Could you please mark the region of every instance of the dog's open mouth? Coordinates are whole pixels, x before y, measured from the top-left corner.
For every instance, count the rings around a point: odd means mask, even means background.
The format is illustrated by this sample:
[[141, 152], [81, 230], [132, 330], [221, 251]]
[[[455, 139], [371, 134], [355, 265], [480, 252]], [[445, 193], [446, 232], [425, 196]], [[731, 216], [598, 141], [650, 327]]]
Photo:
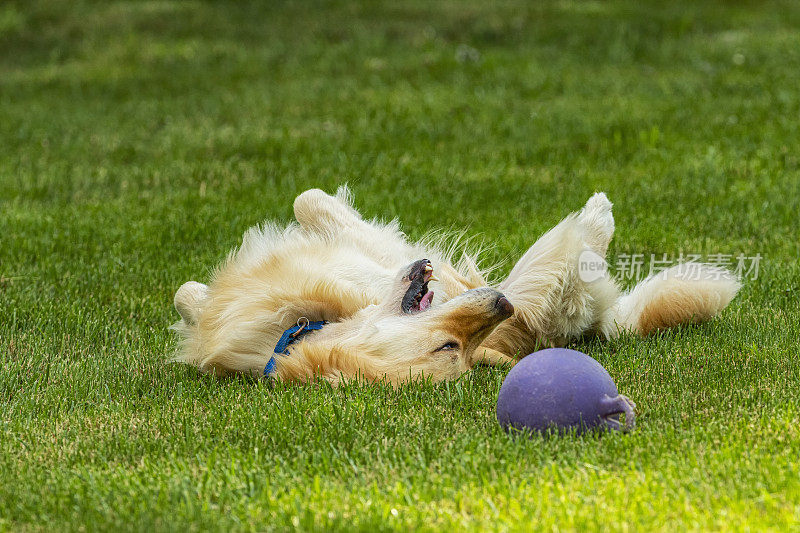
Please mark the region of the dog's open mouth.
[[401, 304], [401, 308], [404, 313], [413, 313], [423, 311], [430, 307], [435, 293], [427, 288], [430, 280], [437, 280], [433, 274], [433, 268], [429, 260], [423, 259], [413, 264], [407, 277], [410, 283], [408, 289], [404, 295]]

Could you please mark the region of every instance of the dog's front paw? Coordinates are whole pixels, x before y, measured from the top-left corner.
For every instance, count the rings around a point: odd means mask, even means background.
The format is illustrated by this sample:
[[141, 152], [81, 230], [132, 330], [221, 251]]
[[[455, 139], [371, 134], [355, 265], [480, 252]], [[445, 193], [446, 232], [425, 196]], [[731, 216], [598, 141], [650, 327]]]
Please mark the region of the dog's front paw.
[[202, 307], [208, 295], [208, 287], [204, 284], [194, 281], [190, 281], [183, 284], [176, 293], [174, 299], [174, 305], [184, 321], [188, 325], [194, 325], [197, 321]]

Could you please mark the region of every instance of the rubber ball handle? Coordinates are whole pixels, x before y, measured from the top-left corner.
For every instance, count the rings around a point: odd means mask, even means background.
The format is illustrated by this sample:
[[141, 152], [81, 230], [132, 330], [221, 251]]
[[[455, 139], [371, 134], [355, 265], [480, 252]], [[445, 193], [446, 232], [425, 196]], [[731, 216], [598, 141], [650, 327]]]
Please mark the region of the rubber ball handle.
[[[605, 420], [609, 428], [620, 431], [627, 432], [635, 428], [635, 403], [625, 396], [620, 394], [615, 397], [611, 397], [606, 395], [600, 400], [603, 407], [603, 412], [601, 415]], [[625, 421], [623, 425], [614, 417], [621, 414], [625, 414]]]

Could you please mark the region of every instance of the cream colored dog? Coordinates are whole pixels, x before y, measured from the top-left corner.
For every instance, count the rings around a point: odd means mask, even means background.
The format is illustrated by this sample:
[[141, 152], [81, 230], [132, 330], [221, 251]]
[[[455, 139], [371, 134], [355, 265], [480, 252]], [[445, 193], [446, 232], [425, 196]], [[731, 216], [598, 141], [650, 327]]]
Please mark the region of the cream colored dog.
[[[352, 207], [348, 189], [340, 188], [335, 197], [318, 190], [305, 191], [294, 202], [295, 223], [282, 228], [270, 223], [246, 231], [240, 248], [232, 252], [208, 285], [190, 281], [176, 291], [175, 306], [183, 319], [173, 326], [183, 338], [176, 359], [220, 375], [237, 372], [261, 375], [272, 356], [269, 375], [284, 380], [306, 380], [320, 377], [334, 383], [356, 377], [397, 383], [423, 375], [435, 380], [454, 379], [478, 362], [511, 363], [538, 347], [556, 346], [590, 333], [611, 339], [626, 330], [641, 334], [679, 324], [707, 320], [723, 309], [737, 293], [740, 283], [726, 271], [699, 264], [680, 265], [643, 281], [624, 295], [608, 275], [585, 276], [580, 263], [586, 255], [603, 260], [615, 228], [610, 203], [602, 192], [591, 197], [581, 211], [570, 215], [531, 246], [502, 283], [491, 289], [475, 259], [466, 253], [454, 264], [452, 249], [430, 241], [410, 244], [394, 222], [365, 221]], [[282, 333], [300, 321], [328, 321], [322, 329], [304, 334], [282, 354], [272, 353]]]

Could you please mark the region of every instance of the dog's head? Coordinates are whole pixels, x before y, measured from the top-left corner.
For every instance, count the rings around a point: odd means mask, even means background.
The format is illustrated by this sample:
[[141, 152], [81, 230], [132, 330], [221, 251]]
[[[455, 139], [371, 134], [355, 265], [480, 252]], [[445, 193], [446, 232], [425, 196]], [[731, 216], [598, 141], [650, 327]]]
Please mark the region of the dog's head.
[[436, 280], [430, 262], [424, 259], [407, 266], [398, 274], [391, 292], [381, 304], [367, 307], [348, 320], [330, 325], [330, 331], [318, 340], [324, 347], [311, 340], [302, 350], [316, 368], [316, 372], [337, 380], [336, 373], [349, 377], [359, 374], [368, 379], [386, 379], [397, 382], [420, 376], [430, 377], [435, 380], [452, 379], [469, 369], [476, 349], [498, 324], [513, 314], [514, 308], [502, 293], [488, 287], [470, 290], [442, 303], [433, 304], [434, 295], [428, 284]]

